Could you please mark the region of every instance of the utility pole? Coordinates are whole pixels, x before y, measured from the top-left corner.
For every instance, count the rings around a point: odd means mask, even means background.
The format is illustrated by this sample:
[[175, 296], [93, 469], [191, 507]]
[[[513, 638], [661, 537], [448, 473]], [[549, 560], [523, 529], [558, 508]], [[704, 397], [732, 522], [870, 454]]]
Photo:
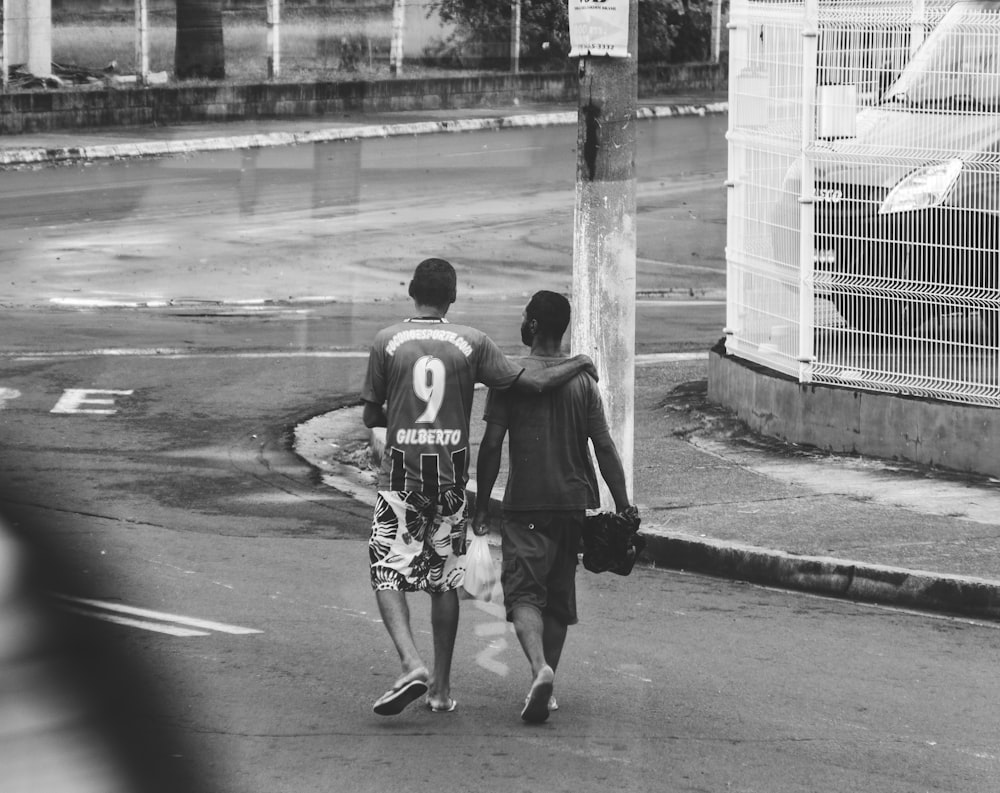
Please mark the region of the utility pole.
[[[627, 57], [587, 54], [579, 56], [578, 156], [577, 160], [573, 271], [573, 352], [589, 354], [595, 361], [609, 425], [624, 466], [629, 491], [633, 496], [635, 319], [636, 281], [636, 189], [635, 170], [637, 83], [637, 0], [629, 0]], [[602, 506], [609, 508], [611, 496], [602, 485]]]

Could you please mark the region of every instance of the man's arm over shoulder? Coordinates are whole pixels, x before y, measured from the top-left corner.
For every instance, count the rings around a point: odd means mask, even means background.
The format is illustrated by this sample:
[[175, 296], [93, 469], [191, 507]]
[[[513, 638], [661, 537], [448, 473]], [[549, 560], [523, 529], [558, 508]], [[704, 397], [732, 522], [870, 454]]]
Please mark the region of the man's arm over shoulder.
[[536, 394], [562, 386], [582, 372], [584, 372], [596, 381], [598, 380], [597, 372], [592, 360], [588, 355], [582, 354], [561, 360], [559, 363], [549, 366], [525, 369], [512, 387], [521, 392]]

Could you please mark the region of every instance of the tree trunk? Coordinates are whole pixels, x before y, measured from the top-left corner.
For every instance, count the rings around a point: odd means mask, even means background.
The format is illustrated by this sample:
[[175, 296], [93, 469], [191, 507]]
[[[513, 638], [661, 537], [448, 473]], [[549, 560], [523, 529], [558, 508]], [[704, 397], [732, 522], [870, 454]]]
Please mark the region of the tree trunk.
[[222, 0], [176, 0], [176, 18], [175, 75], [178, 79], [200, 78], [221, 79], [225, 77], [225, 65], [222, 18]]

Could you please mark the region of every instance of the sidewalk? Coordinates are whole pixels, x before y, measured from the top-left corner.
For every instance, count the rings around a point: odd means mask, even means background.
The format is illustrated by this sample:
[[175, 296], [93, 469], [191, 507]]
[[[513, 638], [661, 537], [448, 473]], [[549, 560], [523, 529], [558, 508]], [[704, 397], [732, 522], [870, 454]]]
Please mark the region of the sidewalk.
[[[750, 435], [726, 412], [707, 403], [705, 384], [708, 354], [690, 361], [687, 356], [640, 356], [637, 362], [635, 427], [634, 498], [641, 511], [648, 564], [844, 598], [996, 620], [1000, 617], [1000, 498], [996, 482], [976, 482], [878, 460], [850, 458], [799, 449]], [[358, 408], [347, 408], [317, 417], [296, 429], [296, 451], [320, 470], [326, 483], [373, 505], [373, 472], [356, 467], [369, 440]], [[482, 430], [483, 391], [477, 390], [471, 431], [473, 470]], [[497, 516], [505, 479], [502, 471], [493, 494], [493, 514]]]
[[[645, 356], [638, 359], [635, 422], [635, 500], [641, 508], [649, 563], [858, 600], [928, 609], [1000, 620], [1000, 487], [995, 480], [978, 481], [875, 460], [838, 457], [785, 446], [746, 434], [735, 421], [705, 400], [708, 351], [692, 359], [682, 356]], [[534, 105], [521, 107], [409, 112], [152, 128], [86, 130], [0, 138], [0, 167], [264, 146], [290, 145], [350, 138], [577, 123], [575, 107]], [[356, 408], [318, 417], [297, 430], [297, 451], [324, 472], [327, 482], [364, 500], [371, 499], [371, 475], [348, 464], [368, 442]], [[727, 112], [725, 95], [660, 97], [640, 102], [641, 117]], [[472, 441], [479, 442], [482, 392], [477, 392]], [[331, 441], [339, 445], [338, 458], [330, 457]]]
[[[526, 104], [512, 107], [467, 108], [459, 110], [408, 111], [251, 121], [120, 128], [87, 129], [0, 136], [0, 166], [184, 154], [191, 152], [305, 144], [351, 139], [577, 123], [576, 106], [561, 104]], [[639, 117], [644, 118], [727, 112], [728, 107], [726, 94], [685, 95], [644, 99], [639, 104]]]

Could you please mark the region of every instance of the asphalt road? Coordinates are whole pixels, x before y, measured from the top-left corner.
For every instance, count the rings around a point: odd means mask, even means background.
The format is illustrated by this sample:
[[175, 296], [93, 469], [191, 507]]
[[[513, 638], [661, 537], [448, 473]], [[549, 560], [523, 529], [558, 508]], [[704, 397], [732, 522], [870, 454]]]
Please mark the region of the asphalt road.
[[[234, 301], [338, 299], [347, 302], [382, 300], [399, 295], [416, 259], [431, 252], [454, 261], [460, 269], [463, 300], [522, 299], [526, 280], [565, 290], [571, 285], [576, 136], [571, 126], [514, 130], [357, 141], [235, 152], [218, 152], [154, 160], [103, 162], [5, 172], [0, 188], [0, 258], [6, 263], [0, 298], [9, 305], [161, 304], [168, 301]], [[638, 290], [694, 298], [724, 296], [725, 117], [710, 116], [641, 123], [638, 154]]]
[[[436, 716], [415, 707], [396, 720], [373, 717], [370, 702], [394, 680], [396, 663], [365, 578], [368, 507], [320, 483], [318, 473], [290, 451], [293, 428], [305, 418], [357, 400], [369, 332], [406, 305], [382, 300], [428, 246], [469, 264], [457, 309], [516, 347], [516, 319], [525, 292], [567, 277], [565, 192], [527, 186], [516, 200], [490, 198], [516, 160], [471, 179], [472, 165], [455, 166], [455, 182], [431, 182], [411, 156], [412, 183], [399, 185], [400, 155], [358, 182], [361, 195], [385, 176], [380, 199], [335, 210], [293, 206], [296, 178], [254, 170], [264, 209], [238, 224], [239, 207], [200, 195], [216, 181], [197, 157], [170, 164], [169, 211], [155, 208], [159, 191], [136, 178], [142, 197], [123, 217], [102, 216], [101, 200], [123, 205], [112, 186], [79, 192], [75, 211], [54, 192], [8, 217], [0, 255], [11, 262], [0, 383], [4, 512], [17, 531], [45, 540], [60, 577], [46, 583], [85, 613], [72, 619], [101, 649], [105, 674], [83, 682], [112, 719], [88, 730], [88, 708], [47, 711], [48, 720], [0, 721], [7, 769], [33, 735], [80, 734], [81, 742], [52, 761], [71, 770], [101, 731], [146, 739], [140, 776], [171, 768], [186, 789], [221, 793], [414, 790], [467, 791], [838, 791], [842, 790], [995, 792], [1000, 760], [995, 673], [1000, 634], [994, 626], [872, 608], [649, 568], [622, 579], [580, 573], [581, 625], [573, 628], [556, 685], [561, 708], [544, 727], [528, 729], [517, 719], [529, 676], [514, 637], [494, 609], [466, 602], [455, 662], [456, 713]], [[658, 173], [666, 189], [641, 216], [660, 236], [648, 244], [640, 287], [685, 297], [640, 312], [641, 333], [672, 350], [704, 348], [717, 339], [721, 309], [706, 297], [722, 284], [718, 188], [706, 186], [721, 172], [708, 157], [706, 175]], [[51, 691], [41, 663], [31, 630], [9, 635], [3, 670], [24, 673], [38, 692]], [[697, 362], [656, 369], [665, 388], [704, 376]], [[426, 602], [412, 601], [420, 644], [429, 647]], [[304, 299], [330, 293], [331, 272], [350, 299], [336, 303]], [[296, 170], [300, 183], [312, 184], [308, 157]], [[456, 154], [455, 140], [442, 145], [442, 156]], [[18, 182], [21, 198], [40, 186]]]

